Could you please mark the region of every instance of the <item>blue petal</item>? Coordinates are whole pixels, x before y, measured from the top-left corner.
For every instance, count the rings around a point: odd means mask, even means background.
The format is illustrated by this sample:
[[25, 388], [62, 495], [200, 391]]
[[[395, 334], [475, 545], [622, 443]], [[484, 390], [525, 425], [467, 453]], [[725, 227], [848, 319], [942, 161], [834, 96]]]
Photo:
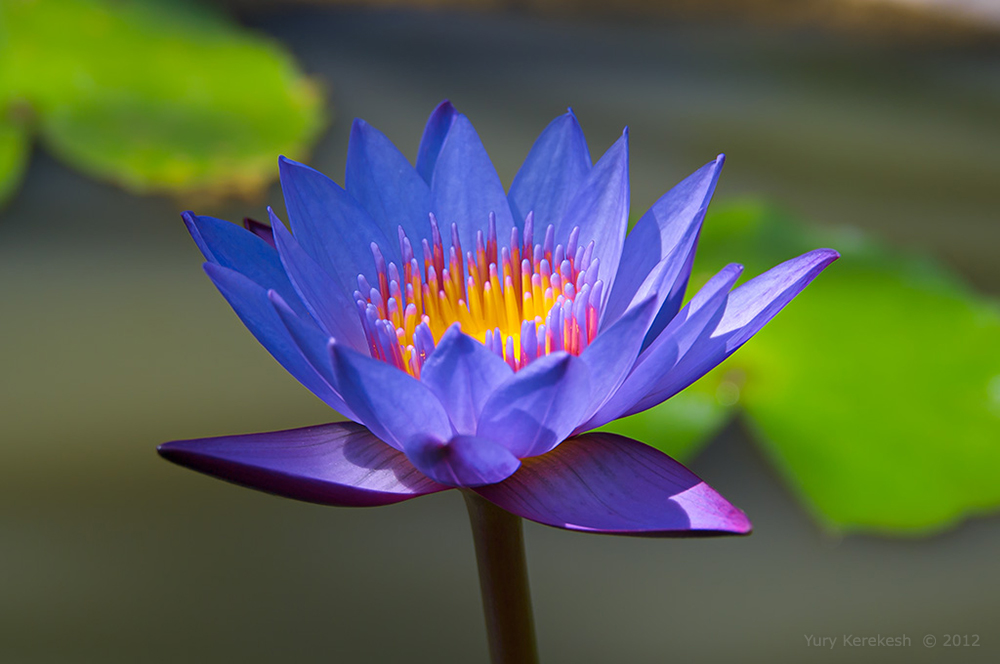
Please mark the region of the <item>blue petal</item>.
[[584, 135], [574, 115], [571, 111], [552, 121], [537, 139], [512, 184], [508, 197], [515, 221], [522, 222], [528, 213], [533, 211], [535, 227], [543, 229], [550, 224], [557, 225], [563, 217], [567, 206], [591, 170], [591, 159]]
[[668, 290], [656, 322], [650, 332], [654, 338], [679, 310], [690, 273], [690, 268], [705, 213], [717, 183], [724, 161], [724, 155], [719, 155], [717, 159], [705, 165], [662, 196], [640, 219], [625, 239], [623, 255], [629, 257], [621, 265], [604, 314], [605, 321], [614, 321], [632, 303], [645, 296], [637, 294], [643, 281], [659, 262], [669, 258], [672, 263], [670, 279], [664, 285]]
[[640, 399], [650, 392], [664, 375], [668, 374], [701, 337], [710, 333], [722, 316], [729, 291], [742, 272], [742, 265], [729, 265], [712, 278], [692, 299], [663, 332], [640, 356], [632, 370], [616, 392], [580, 430], [586, 430], [598, 427], [622, 416]]
[[496, 388], [513, 375], [513, 370], [497, 355], [487, 350], [485, 346], [462, 332], [456, 323], [447, 330], [421, 369], [420, 380], [434, 391], [448, 412], [455, 430], [461, 434], [474, 434], [484, 404]]
[[241, 485], [294, 499], [332, 506], [374, 506], [394, 503], [447, 489], [416, 470], [404, 455], [384, 444], [362, 426], [352, 423], [334, 423], [293, 430], [171, 442], [159, 446], [158, 451], [163, 457], [182, 466]]
[[455, 119], [458, 114], [453, 105], [449, 101], [445, 100], [436, 107], [429, 117], [419, 146], [415, 169], [428, 185], [431, 183], [436, 163], [442, 147]]
[[[304, 356], [274, 308], [266, 290], [238, 272], [210, 263], [205, 263], [205, 271], [245, 325], [257, 339], [286, 370], [314, 394], [333, 408], [350, 417], [352, 412], [344, 403], [336, 391]], [[302, 324], [319, 331], [312, 323], [303, 321]]]
[[[631, 302], [618, 301], [618, 305], [625, 303], [628, 312], [639, 303], [650, 299], [654, 300], [654, 315], [650, 320], [646, 330], [636, 331], [642, 337], [640, 350], [645, 350], [659, 334], [665, 323], [660, 324], [661, 319], [672, 320], [677, 313], [671, 309], [680, 302], [671, 302], [671, 292], [674, 285], [681, 281], [686, 284], [691, 268], [691, 262], [681, 259], [685, 255], [693, 258], [693, 252], [704, 216], [704, 209], [698, 219], [697, 224], [691, 226], [671, 254], [659, 261], [646, 276], [635, 293]], [[598, 329], [602, 330], [624, 317], [612, 308], [610, 301], [604, 313], [604, 320]], [[628, 271], [622, 268], [619, 274]]]
[[503, 446], [489, 439], [463, 435], [459, 435], [446, 442], [427, 437], [414, 439], [406, 444], [404, 452], [416, 468], [432, 479], [445, 485], [461, 487], [476, 487], [500, 482], [515, 473], [521, 462]]
[[307, 311], [285, 272], [277, 251], [254, 233], [221, 219], [196, 215], [189, 211], [181, 214], [186, 226], [205, 258], [212, 263], [239, 273], [266, 290], [275, 289], [298, 314], [307, 315]]
[[360, 204], [328, 177], [307, 166], [281, 156], [279, 163], [281, 185], [292, 231], [302, 248], [339, 283], [346, 293], [352, 293], [357, 287], [358, 274], [373, 275], [375, 266], [370, 247], [371, 242], [377, 243], [388, 261], [393, 260], [399, 264], [398, 240], [391, 242]]
[[407, 160], [385, 135], [358, 118], [354, 123], [348, 149], [345, 187], [348, 193], [361, 204], [389, 238], [397, 238], [400, 225], [413, 243], [418, 243], [421, 239], [430, 238], [429, 214], [431, 210], [431, 195], [429, 186], [418, 174]]
[[[273, 307], [291, 338], [303, 356], [342, 401], [341, 393], [337, 377], [333, 369], [330, 347], [335, 341], [329, 334], [294, 314], [275, 291], [269, 291], [268, 296]], [[338, 411], [356, 422], [360, 419], [345, 405]]]
[[591, 433], [569, 440], [548, 454], [524, 461], [520, 470], [504, 482], [474, 489], [479, 494], [510, 513], [547, 525], [573, 530], [635, 536], [672, 536], [748, 534], [752, 527], [746, 516], [694, 474], [663, 453], [637, 441], [607, 433]]
[[586, 419], [593, 415], [618, 388], [628, 375], [639, 355], [644, 334], [656, 311], [657, 299], [650, 298], [634, 307], [606, 330], [602, 331], [590, 346], [585, 349], [579, 358], [588, 366], [590, 378], [590, 391], [589, 406], [583, 418]]
[[437, 159], [431, 184], [434, 209], [445, 239], [449, 238], [452, 224], [457, 225], [460, 241], [464, 252], [475, 250], [476, 231], [486, 230], [490, 213], [496, 214], [497, 238], [501, 244], [506, 244], [515, 225], [503, 186], [477, 133], [467, 118], [459, 113], [455, 118]]
[[333, 337], [360, 352], [367, 352], [367, 341], [352, 298], [304, 251], [269, 207], [271, 226], [278, 251], [288, 275], [306, 307], [318, 323]]
[[530, 457], [550, 451], [569, 435], [582, 420], [587, 411], [590, 397], [590, 381], [588, 367], [577, 358], [564, 352], [556, 352], [533, 361], [497, 389], [485, 404], [477, 429], [477, 435], [493, 439], [504, 445], [518, 458]]
[[413, 439], [427, 437], [439, 440], [449, 440], [454, 434], [447, 412], [433, 392], [419, 381], [403, 371], [383, 361], [364, 356], [336, 343], [331, 348], [334, 371], [337, 377], [337, 385], [345, 401], [363, 423], [377, 436], [396, 449], [403, 450], [404, 444]]
[[[837, 252], [827, 249], [818, 249], [783, 263], [742, 285], [729, 294], [721, 319], [711, 332], [704, 331], [668, 373], [661, 375], [649, 392], [624, 414], [633, 414], [657, 405], [688, 386], [720, 363], [754, 335], [831, 263], [840, 256]], [[662, 335], [670, 331], [669, 325]]]
[[580, 227], [579, 246], [586, 246], [591, 240], [595, 242], [594, 257], [600, 260], [599, 277], [604, 281], [606, 294], [610, 292], [617, 272], [627, 229], [630, 196], [629, 191], [628, 158], [628, 130], [598, 161], [580, 186], [576, 195], [568, 205], [560, 222], [555, 229], [556, 240], [566, 242], [573, 227]]

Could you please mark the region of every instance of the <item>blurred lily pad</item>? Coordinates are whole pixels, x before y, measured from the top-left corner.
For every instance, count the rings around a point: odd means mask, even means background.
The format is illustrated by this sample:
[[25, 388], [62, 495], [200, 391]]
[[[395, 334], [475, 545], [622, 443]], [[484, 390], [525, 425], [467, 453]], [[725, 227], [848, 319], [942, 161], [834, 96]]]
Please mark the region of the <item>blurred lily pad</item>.
[[1, 207], [14, 192], [19, 184], [25, 168], [30, 147], [28, 130], [19, 124], [10, 121], [0, 120], [0, 205]]
[[[813, 231], [763, 204], [743, 204], [712, 214], [706, 223], [692, 285], [699, 285], [727, 262], [744, 262], [749, 276], [813, 247], [833, 246], [844, 255], [756, 337], [717, 370], [692, 387], [695, 405], [716, 393], [715, 416], [698, 418], [682, 400], [633, 417], [623, 425], [658, 432], [681, 431], [681, 437], [709, 437], [727, 420], [722, 409], [737, 396], [740, 409], [768, 456], [815, 514], [829, 527], [898, 533], [919, 533], [942, 528], [966, 516], [1000, 507], [1000, 316], [996, 303], [976, 294], [934, 261], [893, 252], [856, 233]], [[661, 435], [644, 437], [671, 454], [675, 444]], [[682, 457], [699, 444], [689, 441], [678, 450]], [[718, 393], [728, 379], [733, 385]]]
[[276, 45], [243, 30], [208, 8], [183, 2], [84, 0], [0, 0], [0, 22], [6, 35], [0, 35], [0, 77], [9, 96], [29, 102], [37, 118], [37, 132], [51, 152], [88, 174], [111, 180], [137, 192], [161, 191], [214, 196], [250, 194], [262, 188], [275, 175], [274, 158], [279, 153], [302, 156], [323, 126], [322, 96], [314, 82], [299, 72], [290, 56]]

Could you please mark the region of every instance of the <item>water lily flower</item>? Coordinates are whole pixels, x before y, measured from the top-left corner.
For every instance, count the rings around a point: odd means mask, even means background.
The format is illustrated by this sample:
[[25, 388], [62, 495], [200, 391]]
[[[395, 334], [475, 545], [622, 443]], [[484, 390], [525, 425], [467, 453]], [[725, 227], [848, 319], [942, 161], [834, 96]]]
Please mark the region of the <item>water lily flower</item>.
[[207, 260], [205, 271], [251, 332], [293, 376], [348, 421], [294, 430], [172, 442], [158, 448], [168, 460], [223, 479], [290, 498], [337, 506], [380, 506], [456, 487], [474, 493], [511, 514], [565, 529], [636, 535], [744, 534], [752, 528], [745, 515], [699, 478], [665, 454], [639, 441], [593, 430], [616, 419], [654, 407], [694, 382], [738, 349], [839, 255], [825, 248], [796, 257], [735, 288], [742, 266], [729, 264], [683, 304], [699, 233], [723, 163], [721, 154], [661, 197], [629, 232], [628, 131], [595, 164], [573, 112], [557, 117], [541, 134], [506, 192], [470, 120], [445, 101], [430, 114], [414, 167], [383, 134], [360, 119], [352, 125], [344, 188], [306, 165], [280, 158], [280, 177], [291, 230], [270, 210], [270, 226], [248, 221], [245, 229], [218, 219], [185, 212], [185, 224]]

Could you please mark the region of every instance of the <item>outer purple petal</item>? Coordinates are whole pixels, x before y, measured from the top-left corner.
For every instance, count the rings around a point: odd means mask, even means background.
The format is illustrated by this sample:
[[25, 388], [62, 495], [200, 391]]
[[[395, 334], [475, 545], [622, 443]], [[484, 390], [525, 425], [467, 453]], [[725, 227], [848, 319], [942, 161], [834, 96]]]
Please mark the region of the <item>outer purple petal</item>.
[[418, 244], [421, 239], [430, 238], [431, 191], [428, 185], [414, 169], [406, 158], [385, 135], [364, 121], [357, 118], [353, 125], [348, 149], [345, 185], [347, 192], [361, 204], [378, 224], [388, 238], [396, 238], [400, 225], [412, 242]]
[[563, 352], [556, 352], [536, 360], [518, 372], [494, 392], [484, 406], [477, 429], [477, 436], [490, 438], [504, 445], [518, 458], [531, 457], [551, 450], [569, 435], [582, 420], [587, 411], [590, 393], [590, 381], [588, 367], [578, 358]]
[[445, 100], [436, 107], [429, 117], [419, 146], [415, 169], [428, 185], [431, 183], [437, 160], [446, 137], [458, 113], [450, 101]]
[[625, 239], [623, 255], [629, 258], [621, 266], [604, 315], [605, 320], [613, 321], [634, 301], [646, 275], [653, 271], [658, 263], [668, 258], [677, 265], [671, 267], [671, 278], [665, 285], [667, 293], [654, 334], [659, 332], [679, 309], [690, 273], [691, 262], [706, 209], [714, 191], [724, 162], [724, 155], [720, 154], [715, 160], [705, 165], [662, 196], [640, 219]]
[[509, 512], [543, 524], [573, 530], [636, 536], [678, 536], [748, 534], [753, 527], [747, 517], [694, 474], [666, 455], [642, 443], [613, 434], [592, 433], [571, 439], [546, 455], [525, 460], [518, 472], [504, 482], [475, 489], [477, 493]]
[[434, 209], [445, 239], [449, 238], [452, 224], [457, 225], [463, 251], [475, 250], [476, 231], [485, 231], [491, 213], [496, 215], [497, 237], [501, 243], [506, 243], [515, 225], [503, 186], [477, 133], [467, 118], [459, 113], [455, 118], [440, 151], [431, 183]]
[[357, 287], [357, 276], [362, 273], [373, 276], [375, 267], [370, 247], [372, 242], [378, 243], [387, 260], [394, 260], [399, 264], [397, 240], [390, 241], [361, 205], [338, 185], [321, 173], [303, 164], [281, 157], [279, 163], [281, 185], [292, 231], [302, 248], [341, 285], [345, 292], [352, 293]]
[[612, 289], [620, 260], [627, 229], [630, 197], [628, 167], [628, 130], [626, 129], [621, 137], [598, 161], [580, 186], [573, 200], [569, 203], [561, 220], [556, 226], [555, 238], [564, 243], [568, 238], [573, 227], [580, 227], [579, 244], [585, 247], [591, 240], [595, 242], [594, 257], [600, 260], [599, 277], [604, 281], [606, 294]]
[[189, 211], [183, 213], [182, 217], [190, 234], [207, 260], [221, 267], [236, 271], [263, 288], [276, 290], [297, 313], [306, 315], [307, 311], [285, 272], [277, 251], [254, 233], [221, 219], [196, 215]]
[[489, 439], [470, 436], [459, 435], [446, 442], [428, 438], [416, 438], [407, 443], [404, 449], [409, 460], [422, 472], [436, 481], [449, 486], [473, 487], [496, 483], [510, 477], [522, 463], [503, 446]]
[[293, 430], [171, 442], [159, 446], [158, 451], [165, 458], [180, 465], [241, 485], [294, 499], [333, 506], [372, 506], [389, 504], [447, 489], [416, 470], [403, 454], [387, 446], [363, 427], [354, 423], [334, 423]]
[[729, 265], [712, 278], [671, 322], [667, 328], [639, 357], [631, 372], [616, 391], [589, 421], [577, 430], [587, 430], [598, 427], [622, 416], [638, 401], [647, 395], [670, 372], [701, 338], [707, 336], [722, 317], [729, 291], [742, 272], [742, 265]]
[[460, 434], [474, 434], [480, 414], [486, 401], [501, 384], [512, 376], [513, 372], [505, 362], [479, 342], [461, 332], [456, 323], [448, 329], [422, 367], [420, 380], [436, 394], [448, 412], [454, 427]]
[[383, 361], [364, 356], [338, 344], [331, 345], [333, 367], [337, 378], [337, 386], [347, 404], [364, 424], [377, 436], [396, 449], [403, 450], [405, 443], [415, 438], [429, 437], [439, 440], [449, 440], [454, 434], [448, 415], [441, 403], [429, 388], [405, 372]]
[[512, 212], [517, 223], [523, 221], [529, 212], [534, 212], [534, 222], [537, 228], [545, 229], [549, 224], [557, 225], [563, 217], [566, 208], [591, 170], [591, 159], [584, 134], [571, 110], [550, 123], [535, 142], [524, 163], [514, 179], [508, 196]]
[[[203, 268], [246, 326], [257, 339], [283, 367], [315, 395], [336, 410], [350, 417], [351, 412], [331, 385], [304, 356], [274, 308], [266, 290], [238, 272], [207, 262]], [[310, 321], [301, 320], [296, 314], [292, 313], [302, 325], [319, 333], [319, 329]]]
[[304, 251], [273, 212], [268, 208], [275, 241], [283, 264], [290, 279], [306, 307], [318, 323], [333, 337], [360, 352], [367, 353], [367, 342], [353, 301], [338, 283]]
[[647, 394], [628, 410], [626, 414], [636, 413], [659, 404], [688, 386], [724, 360], [754, 335], [831, 263], [839, 257], [838, 253], [829, 249], [818, 249], [781, 264], [744, 284], [730, 293], [721, 319], [710, 334], [702, 334], [669, 372], [661, 377]]

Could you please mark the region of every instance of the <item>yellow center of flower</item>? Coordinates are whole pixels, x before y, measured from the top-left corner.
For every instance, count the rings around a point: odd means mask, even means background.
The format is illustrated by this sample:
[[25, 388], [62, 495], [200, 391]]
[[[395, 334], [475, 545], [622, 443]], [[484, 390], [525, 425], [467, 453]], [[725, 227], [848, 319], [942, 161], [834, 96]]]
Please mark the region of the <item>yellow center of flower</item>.
[[482, 230], [477, 233], [475, 250], [463, 255], [456, 225], [451, 226], [451, 246], [446, 254], [436, 219], [431, 215], [431, 238], [422, 240], [423, 265], [418, 262], [409, 239], [400, 228], [399, 235], [403, 269], [385, 261], [379, 246], [372, 244], [378, 283], [372, 286], [362, 274], [358, 277], [359, 289], [354, 295], [372, 356], [392, 364], [419, 378], [421, 367], [447, 329], [457, 321], [464, 333], [480, 341], [516, 371], [541, 356], [561, 349], [578, 356], [596, 336], [603, 285], [597, 278], [599, 261], [592, 256], [595, 243], [579, 247], [579, 229], [574, 228], [565, 245], [555, 244], [553, 226], [547, 228], [542, 243], [533, 244], [533, 215], [529, 214], [525, 222], [522, 242], [517, 228], [512, 229], [509, 245], [498, 250], [495, 217], [491, 214], [485, 238]]

